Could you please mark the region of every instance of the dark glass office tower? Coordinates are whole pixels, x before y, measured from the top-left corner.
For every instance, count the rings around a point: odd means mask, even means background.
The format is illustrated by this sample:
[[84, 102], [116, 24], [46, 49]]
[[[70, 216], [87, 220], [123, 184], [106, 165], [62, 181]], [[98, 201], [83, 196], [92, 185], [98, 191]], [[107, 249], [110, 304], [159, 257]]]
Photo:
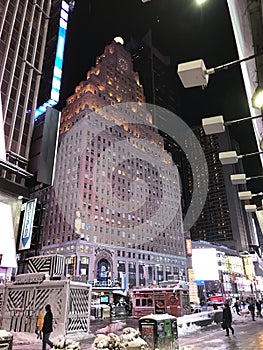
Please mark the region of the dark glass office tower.
[[[257, 245], [257, 240], [254, 232], [252, 226], [251, 214], [244, 212], [244, 204], [238, 199], [238, 191], [243, 190], [231, 184], [230, 178], [230, 174], [243, 173], [242, 162], [234, 165], [222, 166], [219, 159], [219, 152], [236, 149], [238, 154], [238, 144], [230, 140], [227, 132], [221, 134], [209, 135], [205, 135], [204, 131], [200, 126], [193, 130], [201, 145], [206, 158], [208, 169], [209, 177], [207, 198], [203, 209], [199, 218], [191, 230], [191, 236], [192, 240], [202, 240], [210, 242], [217, 242], [236, 250], [240, 251], [247, 250], [249, 246]], [[193, 189], [191, 170], [186, 163], [183, 173], [185, 177], [184, 182], [185, 186], [184, 190], [189, 194], [187, 198], [190, 202]], [[202, 171], [202, 165], [197, 161], [195, 165], [197, 173]], [[191, 142], [189, 142], [186, 147], [191, 148]]]

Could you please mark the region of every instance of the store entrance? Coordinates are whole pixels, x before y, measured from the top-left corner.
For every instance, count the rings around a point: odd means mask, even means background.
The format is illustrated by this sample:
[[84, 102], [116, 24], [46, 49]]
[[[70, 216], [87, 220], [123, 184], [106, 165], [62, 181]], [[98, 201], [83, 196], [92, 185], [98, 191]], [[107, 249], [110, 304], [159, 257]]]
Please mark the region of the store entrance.
[[107, 281], [111, 279], [111, 265], [107, 259], [102, 259], [98, 261], [97, 266], [97, 275], [96, 277], [98, 281]]

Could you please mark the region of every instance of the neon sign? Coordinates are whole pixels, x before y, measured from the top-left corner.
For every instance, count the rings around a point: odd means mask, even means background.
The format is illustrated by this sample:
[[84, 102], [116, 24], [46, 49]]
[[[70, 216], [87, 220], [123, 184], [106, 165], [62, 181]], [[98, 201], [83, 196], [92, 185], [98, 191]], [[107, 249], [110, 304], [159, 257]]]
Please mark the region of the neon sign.
[[59, 100], [61, 83], [62, 71], [64, 52], [66, 35], [69, 9], [69, 5], [63, 0], [61, 9], [60, 14], [58, 37], [56, 52], [54, 69], [53, 70], [53, 74], [50, 99], [44, 103], [36, 109], [34, 119], [36, 119], [41, 115], [46, 112], [47, 107], [52, 107], [57, 104]]

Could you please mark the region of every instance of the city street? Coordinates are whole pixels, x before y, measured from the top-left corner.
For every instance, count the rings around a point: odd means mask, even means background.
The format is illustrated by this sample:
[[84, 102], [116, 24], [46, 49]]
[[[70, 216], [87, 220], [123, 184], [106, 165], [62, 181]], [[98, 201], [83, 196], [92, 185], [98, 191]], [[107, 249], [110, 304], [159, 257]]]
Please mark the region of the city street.
[[[208, 350], [213, 349], [228, 350], [263, 350], [263, 336], [262, 332], [263, 324], [263, 319], [257, 318], [255, 322], [251, 322], [251, 318], [247, 317], [242, 319], [242, 323], [235, 321], [232, 323], [235, 331], [235, 335], [227, 337], [225, 335], [225, 331], [222, 330], [220, 325], [213, 325], [202, 328], [190, 333], [179, 336], [179, 350]], [[16, 339], [14, 339], [14, 343], [13, 350], [41, 350], [41, 343], [37, 342], [29, 344], [16, 344]], [[94, 333], [99, 329], [107, 327], [111, 327], [112, 330], [116, 329], [113, 322], [110, 324], [108, 320], [99, 322], [92, 322], [91, 327], [91, 332]], [[94, 338], [93, 337], [81, 342], [81, 350], [87, 350], [91, 349]], [[123, 320], [120, 320], [114, 324], [119, 324], [120, 327], [131, 326], [136, 327], [137, 320], [133, 319], [129, 319], [125, 325], [123, 324]]]

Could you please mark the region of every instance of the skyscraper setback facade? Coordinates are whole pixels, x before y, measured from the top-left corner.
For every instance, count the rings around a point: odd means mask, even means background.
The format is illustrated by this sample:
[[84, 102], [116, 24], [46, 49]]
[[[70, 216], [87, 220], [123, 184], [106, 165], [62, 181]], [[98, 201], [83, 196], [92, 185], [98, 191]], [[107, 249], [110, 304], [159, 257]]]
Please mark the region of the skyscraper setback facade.
[[145, 107], [143, 90], [138, 74], [133, 71], [131, 57], [121, 44], [113, 41], [96, 60], [96, 65], [88, 72], [86, 80], [81, 82], [75, 89], [75, 93], [67, 99], [67, 105], [62, 111], [59, 146], [56, 170], [56, 179], [52, 192], [45, 190], [38, 193], [47, 203], [46, 233], [43, 250], [46, 254], [57, 252], [66, 255], [67, 266], [69, 270], [75, 269], [74, 273], [86, 275], [92, 280], [106, 280], [106, 275], [119, 279], [125, 275], [130, 285], [147, 284], [166, 280], [170, 277], [185, 279], [186, 273], [185, 245], [182, 225], [181, 200], [178, 171], [170, 156], [164, 149], [163, 140], [152, 123], [152, 116]]

